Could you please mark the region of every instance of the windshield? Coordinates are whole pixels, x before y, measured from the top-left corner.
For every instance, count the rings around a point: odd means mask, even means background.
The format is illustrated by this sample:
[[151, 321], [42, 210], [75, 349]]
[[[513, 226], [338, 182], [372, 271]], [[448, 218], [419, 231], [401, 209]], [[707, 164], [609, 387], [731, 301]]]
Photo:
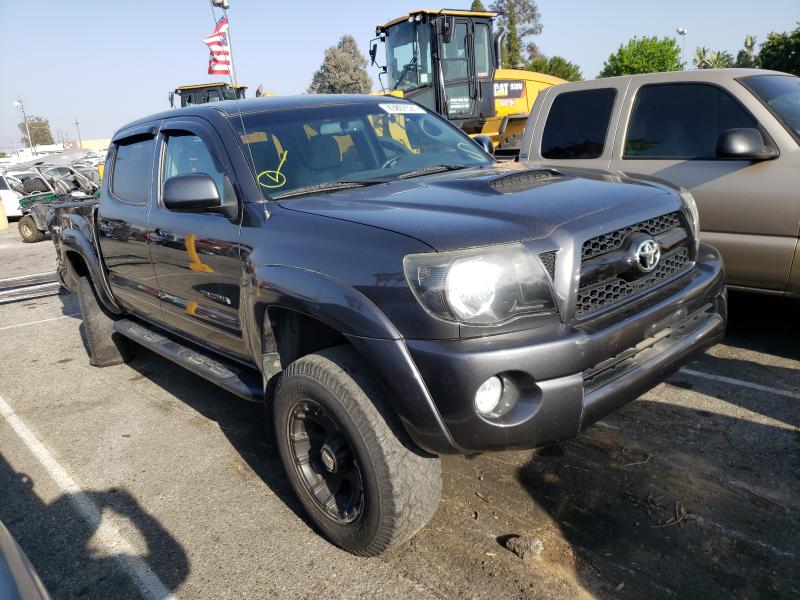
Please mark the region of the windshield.
[[386, 51], [388, 79], [390, 88], [406, 91], [415, 88], [432, 84], [433, 80], [430, 49], [429, 24], [403, 22], [386, 30]]
[[264, 196], [268, 198], [278, 198], [312, 186], [319, 191], [341, 189], [341, 183], [364, 185], [447, 170], [486, 165], [494, 162], [479, 147], [460, 131], [439, 117], [414, 104], [387, 100], [386, 103], [366, 103], [266, 111], [234, 118], [230, 121], [243, 143], [245, 155], [252, 158], [255, 176]]
[[800, 141], [800, 78], [786, 75], [758, 75], [749, 77], [743, 80], [746, 86], [764, 103], [772, 110], [784, 125], [794, 136], [796, 140]]

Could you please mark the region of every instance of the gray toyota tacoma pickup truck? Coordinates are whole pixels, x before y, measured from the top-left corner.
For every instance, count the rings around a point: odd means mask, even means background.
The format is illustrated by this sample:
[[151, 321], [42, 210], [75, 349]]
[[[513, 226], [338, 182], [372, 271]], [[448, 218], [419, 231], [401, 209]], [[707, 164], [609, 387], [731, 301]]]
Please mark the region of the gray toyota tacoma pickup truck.
[[717, 251], [699, 242], [697, 212], [690, 194], [659, 183], [602, 171], [530, 168], [519, 164], [499, 164], [477, 143], [436, 115], [408, 101], [364, 96], [302, 96], [225, 102], [156, 114], [122, 127], [112, 139], [100, 200], [69, 201], [54, 207], [49, 217], [62, 283], [78, 295], [91, 364], [107, 367], [130, 359], [134, 346], [142, 346], [247, 400], [263, 402], [288, 479], [314, 523], [329, 540], [356, 555], [376, 555], [412, 537], [436, 512], [441, 490], [440, 455], [534, 447], [570, 437], [650, 389], [723, 334], [727, 314], [722, 265]]

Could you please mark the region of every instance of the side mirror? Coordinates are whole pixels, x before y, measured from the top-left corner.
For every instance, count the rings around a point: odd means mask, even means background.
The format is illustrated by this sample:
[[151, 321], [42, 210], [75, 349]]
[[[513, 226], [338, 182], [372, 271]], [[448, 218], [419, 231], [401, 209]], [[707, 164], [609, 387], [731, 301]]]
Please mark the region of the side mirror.
[[221, 207], [222, 203], [214, 178], [205, 173], [192, 173], [171, 177], [164, 182], [163, 193], [164, 205], [168, 210], [190, 212], [201, 212]]
[[169, 98], [170, 107], [173, 108], [174, 108], [174, 101], [175, 93], [173, 92], [169, 92], [168, 98]]
[[455, 30], [455, 17], [451, 16], [444, 16], [440, 22], [440, 34], [442, 38], [442, 42], [446, 44], [452, 42], [454, 36]]
[[716, 148], [717, 158], [745, 160], [767, 160], [776, 158], [779, 154], [775, 148], [767, 147], [760, 132], [754, 128], [735, 128], [724, 131], [719, 137]]
[[370, 62], [371, 65], [376, 66], [376, 59], [378, 47], [378, 43], [376, 42], [372, 42], [369, 50]]
[[492, 140], [489, 136], [483, 135], [478, 135], [472, 138], [474, 142], [478, 144], [488, 155], [493, 156], [494, 154], [494, 146]]

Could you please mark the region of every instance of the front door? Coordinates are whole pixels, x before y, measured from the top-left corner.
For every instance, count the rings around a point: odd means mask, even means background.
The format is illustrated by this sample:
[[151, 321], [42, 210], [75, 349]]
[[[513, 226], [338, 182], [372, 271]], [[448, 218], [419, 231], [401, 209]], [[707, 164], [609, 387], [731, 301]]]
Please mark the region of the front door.
[[161, 152], [158, 201], [151, 217], [151, 249], [157, 280], [161, 291], [162, 307], [167, 325], [177, 332], [239, 358], [247, 357], [239, 315], [241, 276], [241, 261], [239, 249], [239, 214], [234, 218], [211, 212], [179, 212], [166, 209], [161, 198], [164, 182], [171, 177], [193, 173], [207, 173], [215, 180], [221, 198], [228, 200], [236, 194], [231, 181], [232, 170], [225, 150], [215, 131], [198, 119], [183, 118], [165, 121], [160, 133]]
[[730, 91], [713, 84], [676, 82], [644, 85], [637, 90], [630, 109], [630, 120], [618, 136], [615, 158], [611, 164], [611, 169], [657, 176], [689, 189], [697, 201], [704, 240], [718, 248], [724, 258], [727, 284], [781, 291], [785, 289], [796, 244], [800, 207], [791, 197], [797, 190], [781, 189], [772, 182], [790, 178], [793, 165], [781, 159], [761, 161], [717, 159], [716, 144], [721, 132], [734, 128], [759, 128], [768, 140], [767, 131]]
[[454, 19], [454, 30], [451, 40], [447, 43], [442, 42], [440, 54], [446, 106], [446, 117], [451, 120], [460, 120], [469, 119], [476, 115], [477, 92], [475, 88], [473, 76], [474, 66], [471, 47], [472, 34], [470, 21], [465, 19]]

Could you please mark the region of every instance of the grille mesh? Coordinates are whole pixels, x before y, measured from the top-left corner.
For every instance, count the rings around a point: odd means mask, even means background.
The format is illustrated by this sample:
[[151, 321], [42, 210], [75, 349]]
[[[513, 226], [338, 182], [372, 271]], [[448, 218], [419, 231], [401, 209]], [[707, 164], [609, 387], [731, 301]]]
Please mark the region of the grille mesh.
[[535, 186], [546, 180], [552, 180], [560, 175], [552, 170], [544, 169], [535, 169], [500, 177], [488, 183], [496, 191], [502, 193], [512, 193], [525, 190]]
[[540, 260], [552, 279], [554, 278], [556, 257], [556, 253], [552, 251], [550, 252], [544, 252], [539, 255]]
[[677, 211], [647, 220], [615, 231], [598, 236], [584, 242], [582, 249], [582, 259], [586, 260], [613, 251], [620, 247], [628, 234], [635, 231], [640, 231], [654, 236], [674, 228], [682, 226]]
[[690, 263], [688, 247], [683, 247], [673, 253], [663, 257], [655, 271], [646, 277], [633, 281], [627, 281], [618, 277], [611, 278], [579, 289], [576, 304], [576, 316], [588, 314], [624, 300], [637, 292], [657, 284], [682, 270]]

